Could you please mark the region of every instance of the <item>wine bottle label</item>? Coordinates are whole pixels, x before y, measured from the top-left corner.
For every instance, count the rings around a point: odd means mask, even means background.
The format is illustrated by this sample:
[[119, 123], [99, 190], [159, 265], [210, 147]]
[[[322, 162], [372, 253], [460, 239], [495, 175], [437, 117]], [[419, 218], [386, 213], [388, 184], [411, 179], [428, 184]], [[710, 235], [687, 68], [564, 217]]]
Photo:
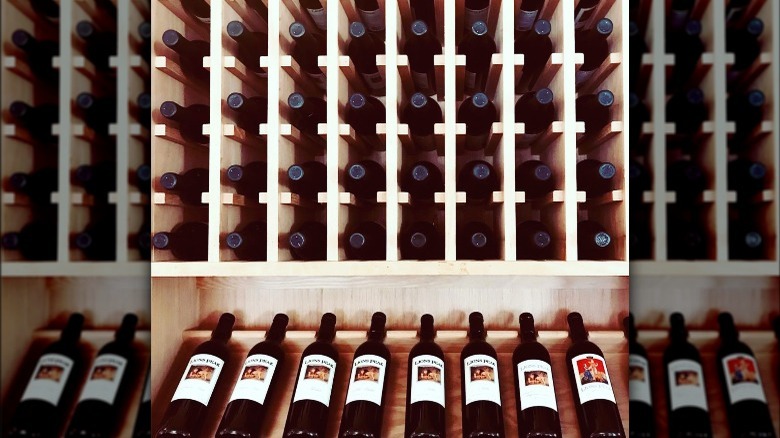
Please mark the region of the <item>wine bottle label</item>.
[[528, 31], [532, 29], [538, 15], [539, 10], [527, 11], [520, 9], [516, 16], [516, 22], [515, 27], [516, 31]]
[[113, 404], [128, 362], [126, 358], [113, 354], [104, 354], [97, 357], [88, 375], [88, 379], [80, 396], [79, 402], [86, 400], [98, 400], [109, 404]]
[[151, 401], [151, 380], [150, 376], [147, 376], [145, 386], [144, 392], [142, 398], [142, 403], [149, 401]]
[[519, 385], [519, 391], [522, 410], [535, 407], [545, 407], [557, 411], [557, 406], [551, 367], [549, 363], [539, 360], [532, 359], [523, 361], [517, 364], [517, 369]]
[[580, 69], [575, 74], [575, 81], [576, 85], [579, 85], [583, 83], [588, 80], [592, 76], [595, 71], [596, 70], [587, 71]]
[[346, 404], [356, 401], [367, 401], [375, 404], [381, 406], [382, 400], [382, 395], [386, 374], [387, 362], [384, 358], [374, 355], [363, 355], [354, 359], [346, 400]]
[[690, 12], [687, 10], [678, 10], [672, 9], [670, 13], [670, 22], [671, 28], [676, 29], [680, 29], [684, 27], [688, 18]]
[[651, 391], [649, 381], [649, 369], [647, 359], [642, 356], [634, 354], [629, 354], [629, 400], [634, 401], [641, 402], [646, 404], [652, 406]]
[[39, 360], [28, 384], [21, 398], [21, 401], [32, 400], [38, 400], [46, 402], [56, 406], [58, 403], [68, 379], [74, 365], [74, 361], [68, 357], [60, 354], [50, 353], [52, 354], [44, 354]]
[[595, 10], [595, 6], [588, 8], [580, 8], [575, 18], [575, 29], [582, 28]]
[[759, 374], [759, 370], [755, 358], [745, 354], [738, 353], [726, 356], [722, 359], [723, 371], [725, 375], [726, 384], [731, 404], [747, 400], [756, 400], [765, 403], [767, 403], [761, 380]]
[[187, 399], [196, 401], [208, 407], [209, 401], [224, 365], [224, 360], [218, 357], [207, 354], [198, 354], [191, 357], [183, 375], [171, 401], [182, 399]]
[[495, 358], [485, 355], [473, 355], [468, 357], [464, 360], [465, 398], [466, 405], [479, 401], [489, 401], [501, 405], [500, 392], [498, 377], [497, 361]]
[[307, 8], [308, 12], [315, 24], [318, 28], [324, 31], [327, 29], [327, 17], [325, 8]]
[[445, 388], [444, 361], [436, 356], [428, 355], [421, 355], [413, 358], [412, 362], [410, 400], [410, 404], [426, 401], [433, 402], [445, 407]]
[[411, 73], [414, 84], [417, 89], [425, 91], [431, 89], [431, 84], [427, 73], [422, 73], [411, 70]]
[[468, 29], [473, 23], [477, 21], [482, 21], [487, 23], [488, 11], [488, 7], [478, 10], [466, 8], [465, 10], [466, 14], [466, 19], [465, 23]]
[[572, 358], [572, 363], [574, 374], [574, 378], [579, 396], [580, 404], [595, 400], [606, 400], [616, 403], [613, 390], [611, 384], [611, 379], [608, 373], [605, 359], [599, 355], [593, 354], [582, 354]]
[[358, 8], [358, 12], [361, 18], [363, 23], [369, 31], [376, 32], [384, 31], [385, 29], [384, 15], [382, 10], [378, 8], [378, 9], [370, 11], [359, 9]]
[[671, 410], [686, 407], [694, 407], [702, 409], [706, 411], [708, 410], [703, 374], [701, 364], [696, 361], [685, 359], [671, 361], [668, 365], [668, 383], [669, 389]]
[[381, 90], [384, 86], [384, 79], [380, 71], [375, 73], [361, 73], [362, 76], [370, 89], [375, 90]]
[[317, 74], [306, 72], [306, 74], [310, 79], [314, 81], [315, 85], [321, 89], [326, 90], [327, 90], [327, 84], [326, 75], [323, 73], [317, 73]]
[[277, 359], [267, 355], [257, 354], [248, 357], [245, 362], [238, 381], [233, 390], [230, 401], [239, 400], [250, 400], [262, 405], [265, 403], [265, 399], [276, 368], [278, 363]]
[[465, 88], [468, 90], [472, 90], [476, 88], [476, 85], [477, 73], [466, 70], [465, 73]]
[[333, 359], [322, 355], [310, 355], [303, 358], [300, 372], [295, 392], [295, 396], [293, 402], [304, 400], [313, 400], [329, 406], [335, 373], [336, 363]]
[[414, 144], [420, 149], [428, 151], [433, 150], [436, 148], [434, 135], [428, 135], [422, 136], [411, 134], [411, 137]]

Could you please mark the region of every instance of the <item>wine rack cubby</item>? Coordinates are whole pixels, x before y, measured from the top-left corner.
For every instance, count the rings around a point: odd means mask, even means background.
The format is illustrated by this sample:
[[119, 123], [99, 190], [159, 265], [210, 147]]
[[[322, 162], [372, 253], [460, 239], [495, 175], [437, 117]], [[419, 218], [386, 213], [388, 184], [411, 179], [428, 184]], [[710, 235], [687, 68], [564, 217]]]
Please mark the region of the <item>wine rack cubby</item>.
[[[640, 165], [632, 205], [632, 275], [696, 275], [775, 276], [780, 255], [778, 224], [780, 209], [777, 198], [780, 181], [778, 177], [780, 104], [777, 99], [780, 55], [777, 2], [751, 1], [738, 17], [727, 21], [727, 2], [697, 1], [689, 18], [701, 22], [702, 53], [687, 82], [679, 87], [682, 94], [694, 86], [702, 90], [706, 112], [703, 122], [690, 133], [675, 124], [672, 112], [681, 106], [668, 103], [673, 93], [668, 84], [675, 84], [676, 55], [670, 51], [683, 40], [669, 41], [671, 21], [668, 3], [641, 1], [630, 19], [637, 23], [638, 33], [632, 45], [638, 51], [643, 41], [648, 51], [635, 58], [637, 77], [630, 87], [649, 112], [643, 117], [633, 109], [631, 159]], [[689, 158], [704, 173], [703, 188], [690, 202], [670, 185], [678, 162]], [[737, 159], [763, 164], [763, 178], [757, 177], [759, 187], [744, 191], [728, 181], [737, 172], [731, 168]], [[756, 126], [743, 128], [742, 117], [749, 113], [729, 104], [730, 100], [752, 90], [763, 92], [764, 102]], [[757, 58], [746, 67], [739, 65], [742, 58], [755, 49], [731, 42], [755, 17], [763, 21], [763, 30], [758, 37]], [[679, 251], [686, 228], [685, 223], [691, 223], [704, 244], [690, 251]], [[757, 231], [759, 238], [752, 238], [755, 249], [742, 250], [745, 232]], [[687, 112], [688, 120], [695, 118], [694, 112]]]
[[[408, 0], [378, 2], [384, 13], [384, 53], [376, 56], [376, 66], [384, 81], [384, 94], [377, 97], [385, 107], [385, 121], [376, 125], [370, 148], [345, 120], [350, 93], [370, 91], [348, 55], [349, 23], [360, 18], [352, 0], [324, 2], [327, 30], [323, 32], [328, 50], [316, 62], [326, 77], [324, 90], [317, 87], [293, 58], [288, 26], [296, 20], [313, 29], [317, 26], [298, 1], [266, 2], [267, 20], [245, 0], [211, 2], [209, 25], [192, 18], [177, 0], [153, 1], [153, 157], [152, 232], [167, 232], [183, 221], [208, 222], [206, 258], [196, 262], [179, 261], [170, 251], [152, 250], [152, 276], [157, 277], [282, 275], [286, 276], [466, 274], [628, 276], [627, 205], [627, 98], [628, 70], [624, 68], [629, 36], [622, 30], [628, 22], [628, 9], [619, 1], [604, 0], [593, 16], [612, 19], [614, 30], [608, 39], [610, 56], [580, 88], [573, 80], [585, 58], [575, 50], [575, 31], [567, 23], [574, 19], [574, 3], [547, 1], [539, 17], [551, 21], [553, 52], [534, 88], [548, 87], [554, 92], [555, 120], [532, 148], [518, 147], [525, 125], [515, 122], [516, 84], [523, 72], [524, 55], [514, 53], [515, 17], [521, 2], [490, 2], [487, 21], [488, 33], [496, 42], [498, 52], [492, 55], [484, 90], [497, 109], [498, 121], [493, 123], [484, 152], [465, 151], [466, 126], [457, 119], [458, 108], [468, 96], [464, 91], [466, 58], [456, 52], [464, 34], [463, 2], [433, 1], [436, 19], [434, 30], [443, 52], [433, 58], [437, 94], [428, 99], [442, 108], [443, 121], [434, 126], [434, 151], [415, 150], [407, 123], [401, 123], [402, 111], [414, 91], [409, 57], [403, 50], [413, 18]], [[411, 221], [435, 222], [444, 241], [443, 260], [425, 261], [404, 260], [400, 253], [399, 234]], [[162, 34], [172, 28], [188, 39], [210, 42], [208, 56], [202, 57], [209, 74], [208, 86], [195, 82], [177, 67], [178, 55], [161, 43]], [[400, 185], [403, 171], [419, 160], [432, 161], [443, 174], [444, 186], [431, 205], [415, 206]], [[359, 221], [374, 220], [386, 229], [386, 251], [379, 261], [356, 262], [346, 258], [344, 237]], [[501, 183], [486, 205], [473, 205], [456, 185], [458, 174], [467, 162], [482, 158], [494, 167]], [[376, 203], [367, 206], [345, 189], [346, 165], [367, 158], [378, 162], [386, 169], [385, 189], [378, 192]], [[309, 219], [325, 223], [327, 246], [325, 262], [294, 263], [287, 239], [296, 227]], [[487, 263], [458, 257], [457, 232], [472, 219], [486, 223], [496, 235], [499, 253]], [[161, 116], [160, 105], [169, 99], [183, 105], [206, 104], [210, 115], [202, 128], [208, 144], [183, 141], [175, 124]], [[170, 191], [163, 191], [158, 179], [166, 172], [180, 172], [195, 168], [208, 168], [208, 189], [203, 192], [200, 205], [182, 205]], [[266, 262], [241, 262], [224, 240], [237, 226], [258, 220], [265, 221]], [[613, 162], [617, 170], [613, 191], [590, 199], [576, 187], [576, 164], [586, 158]], [[545, 198], [531, 200], [515, 187], [515, 166], [532, 159], [541, 159], [552, 167], [556, 189]], [[241, 62], [236, 43], [227, 33], [227, 24], [238, 19], [251, 31], [268, 33], [268, 52], [258, 60], [268, 77], [260, 77]], [[528, 261], [517, 243], [516, 224], [528, 220], [542, 220], [551, 230], [554, 249], [549, 261]], [[610, 122], [601, 131], [587, 133], [575, 110], [576, 98], [605, 88], [614, 93]], [[287, 98], [293, 92], [326, 100], [326, 118], [314, 134], [304, 134], [292, 126]], [[286, 172], [290, 165], [313, 160], [326, 165], [326, 182], [315, 199], [302, 199], [289, 187]], [[254, 133], [238, 127], [226, 98], [234, 92], [267, 98], [267, 119]], [[578, 254], [577, 223], [588, 219], [600, 222], [613, 239], [605, 261], [586, 260]], [[229, 165], [267, 162], [266, 191], [240, 196], [224, 175]], [[585, 26], [591, 29], [599, 19], [591, 18]]]

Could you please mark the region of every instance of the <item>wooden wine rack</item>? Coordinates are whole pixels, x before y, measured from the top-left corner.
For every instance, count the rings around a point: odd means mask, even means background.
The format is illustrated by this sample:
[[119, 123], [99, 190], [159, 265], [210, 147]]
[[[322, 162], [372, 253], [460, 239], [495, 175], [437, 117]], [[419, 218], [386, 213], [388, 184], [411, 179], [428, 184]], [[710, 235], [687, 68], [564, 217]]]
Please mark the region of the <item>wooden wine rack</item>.
[[778, 19], [780, 5], [775, 1], [753, 0], [743, 16], [742, 23], [753, 17], [762, 18], [765, 28], [760, 39], [763, 53], [744, 77], [742, 84], [763, 91], [766, 97], [765, 118], [746, 157], [764, 163], [767, 169], [766, 186], [754, 202], [759, 205], [757, 223], [767, 242], [763, 260], [747, 261], [729, 260], [728, 236], [729, 208], [736, 205], [736, 193], [727, 189], [727, 165], [732, 158], [728, 151], [728, 141], [736, 126], [726, 116], [727, 87], [726, 70], [734, 61], [734, 53], [726, 53], [726, 1], [698, 0], [690, 18], [702, 20], [702, 39], [705, 45], [705, 51], [694, 75], [700, 81], [709, 113], [709, 120], [705, 122], [698, 137], [703, 143], [701, 155], [693, 158], [708, 174], [708, 186], [702, 196], [701, 204], [705, 206], [705, 230], [711, 246], [706, 260], [683, 261], [669, 260], [667, 256], [668, 208], [676, 203], [675, 193], [667, 190], [665, 177], [668, 162], [667, 143], [675, 131], [674, 125], [666, 122], [666, 82], [675, 62], [674, 55], [665, 53], [665, 20], [669, 3], [643, 0], [641, 7], [646, 24], [639, 27], [647, 29], [645, 37], [649, 52], [643, 56], [638, 94], [648, 106], [652, 120], [642, 127], [642, 141], [650, 145], [645, 161], [653, 182], [652, 190], [644, 193], [642, 199], [633, 200], [650, 206], [650, 222], [654, 240], [651, 259], [633, 261], [631, 275], [674, 275], [777, 276], [780, 257], [780, 236], [778, 232], [780, 180], [778, 174], [780, 155], [780, 99], [780, 31]]
[[[617, 189], [602, 198], [585, 202], [584, 192], [577, 192], [575, 173], [576, 163], [586, 157], [578, 154], [577, 141], [585, 126], [575, 115], [575, 74], [584, 57], [574, 51], [573, 2], [548, 1], [541, 15], [552, 22], [554, 52], [539, 87], [548, 85], [554, 92], [558, 118], [547, 134], [550, 147], [529, 150], [515, 148], [515, 139], [525, 128], [515, 122], [515, 80], [523, 69], [524, 56], [514, 54], [514, 20], [519, 1], [492, 1], [487, 24], [498, 45], [498, 53], [493, 55], [487, 90], [500, 112], [500, 121], [494, 124], [485, 154], [463, 153], [460, 146], [465, 138], [465, 125], [456, 123], [457, 108], [464, 97], [465, 56], [455, 54], [463, 30], [463, 0], [453, 3], [437, 0], [438, 34], [444, 53], [434, 58], [439, 91], [436, 102], [443, 108], [444, 122], [434, 127], [439, 150], [427, 155], [410, 151], [408, 126], [399, 122], [400, 106], [410, 97], [411, 85], [407, 55], [400, 54], [405, 32], [412, 22], [408, 0], [387, 0], [378, 2], [386, 15], [386, 54], [377, 56], [377, 63], [386, 80], [386, 123], [377, 125], [377, 133], [386, 144], [383, 152], [368, 152], [354, 145], [354, 135], [344, 120], [344, 107], [350, 93], [363, 88], [346, 53], [348, 22], [359, 19], [352, 0], [323, 2], [327, 11], [327, 55], [318, 59], [327, 76], [327, 123], [319, 125], [327, 146], [324, 152], [313, 152], [300, 145], [298, 132], [288, 123], [286, 98], [292, 91], [317, 94], [300, 76], [299, 68], [291, 56], [287, 27], [295, 20], [310, 21], [295, 0], [269, 1], [267, 25], [241, 0], [212, 1], [210, 29], [186, 16], [177, 0], [152, 1], [154, 53], [152, 76], [153, 100], [153, 232], [167, 231], [183, 220], [208, 221], [208, 260], [203, 262], [179, 262], [166, 251], [152, 251], [152, 277], [287, 276], [518, 275], [624, 276], [628, 274], [627, 215], [627, 145], [624, 124], [628, 116], [627, 93], [628, 69], [623, 67], [629, 13], [620, 1], [605, 0], [595, 16], [612, 18], [616, 28], [610, 39], [612, 53], [592, 84], [578, 91], [592, 92], [600, 86], [614, 91], [613, 123], [595, 139], [602, 144], [588, 152], [586, 156], [614, 162], [618, 168]], [[210, 89], [196, 89], [177, 71], [174, 54], [159, 42], [166, 29], [183, 30], [186, 37], [211, 41], [210, 53], [203, 63], [210, 69]], [[419, 216], [439, 222], [445, 238], [445, 260], [426, 262], [400, 260], [398, 234], [402, 224]], [[437, 194], [435, 208], [411, 208], [408, 194], [399, 190], [399, 170], [417, 159], [429, 159], [442, 168], [446, 190]], [[378, 193], [378, 205], [365, 211], [354, 207], [353, 196], [343, 188], [343, 174], [346, 163], [368, 157], [385, 165], [387, 191]], [[210, 105], [208, 148], [181, 142], [174, 127], [166, 125], [157, 108], [166, 100]], [[259, 61], [268, 71], [267, 81], [251, 77], [233, 55], [232, 42], [225, 34], [227, 22], [238, 19], [255, 31], [267, 31], [270, 40], [268, 56]], [[355, 262], [346, 260], [342, 243], [346, 226], [360, 220], [377, 220], [387, 229], [387, 252], [385, 261]], [[465, 193], [456, 191], [456, 176], [461, 166], [478, 157], [493, 163], [502, 181], [489, 206], [476, 208], [465, 204]], [[479, 262], [456, 259], [456, 230], [468, 220], [482, 220], [493, 226], [501, 246], [499, 260]], [[187, 170], [196, 166], [209, 169], [209, 187], [201, 208], [183, 207], [171, 194], [160, 192], [159, 179], [163, 172]], [[327, 227], [327, 262], [294, 262], [285, 242], [293, 225], [309, 219], [324, 221]], [[327, 184], [315, 205], [299, 205], [281, 173], [293, 163], [313, 159], [327, 164]], [[258, 126], [262, 140], [253, 140], [235, 126], [224, 109], [228, 93], [236, 91], [268, 97], [268, 123]], [[531, 219], [542, 219], [556, 237], [555, 260], [539, 262], [518, 260], [515, 223]], [[237, 262], [234, 254], [221, 242], [240, 223], [260, 219], [267, 221], [267, 262]], [[558, 188], [543, 202], [526, 202], [524, 193], [515, 190], [515, 165], [539, 157], [553, 167]], [[601, 221], [614, 238], [612, 261], [581, 261], [577, 254], [577, 222], [589, 218]], [[221, 178], [230, 164], [243, 164], [258, 160], [268, 162], [267, 193], [258, 193], [258, 201], [242, 199]]]
[[280, 375], [280, 389], [273, 397], [263, 430], [265, 436], [281, 436], [294, 387], [294, 374], [304, 348], [313, 340], [323, 312], [334, 312], [338, 317], [335, 345], [340, 355], [326, 436], [336, 436], [346, 393], [347, 374], [355, 349], [363, 342], [373, 311], [383, 311], [387, 316], [387, 343], [392, 355], [389, 375], [382, 436], [394, 437], [403, 435], [406, 398], [406, 371], [409, 351], [417, 341], [420, 316], [424, 313], [433, 314], [438, 332], [437, 342], [445, 352], [446, 369], [445, 373], [448, 435], [461, 435], [460, 351], [467, 342], [468, 315], [472, 310], [483, 313], [490, 343], [499, 354], [499, 372], [506, 436], [517, 438], [517, 424], [511, 356], [519, 341], [517, 320], [521, 311], [533, 313], [540, 335], [539, 340], [551, 353], [557, 400], [564, 437], [579, 437], [579, 430], [564, 357], [568, 346], [566, 316], [570, 311], [580, 311], [593, 340], [604, 351], [624, 426], [628, 429], [627, 343], [621, 330], [622, 319], [627, 313], [628, 291], [624, 282], [595, 286], [585, 278], [563, 277], [555, 290], [543, 290], [550, 282], [530, 282], [525, 288], [507, 284], [499, 278], [445, 280], [441, 277], [368, 290], [343, 286], [336, 282], [328, 285], [270, 281], [254, 277], [242, 278], [156, 278], [152, 296], [155, 311], [152, 322], [152, 402], [153, 428], [157, 429], [193, 349], [208, 338], [221, 313], [232, 312], [238, 320], [230, 342], [230, 357], [208, 408], [204, 436], [213, 436], [224, 410], [246, 354], [253, 345], [261, 341], [275, 313], [284, 312], [291, 318], [283, 346], [287, 361]]

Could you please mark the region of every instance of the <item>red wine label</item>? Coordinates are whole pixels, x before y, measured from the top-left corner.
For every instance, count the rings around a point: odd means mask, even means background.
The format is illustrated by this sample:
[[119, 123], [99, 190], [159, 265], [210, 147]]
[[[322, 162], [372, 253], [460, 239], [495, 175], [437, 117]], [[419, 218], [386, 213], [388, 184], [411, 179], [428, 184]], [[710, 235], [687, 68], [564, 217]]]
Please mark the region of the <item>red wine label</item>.
[[319, 73], [315, 74], [307, 72], [306, 71], [306, 76], [313, 81], [314, 81], [315, 85], [321, 89], [326, 90], [327, 90], [327, 84], [326, 75], [323, 73]]
[[472, 90], [477, 87], [476, 86], [477, 73], [466, 70], [465, 73], [465, 86], [466, 90]]
[[381, 406], [383, 390], [387, 367], [387, 362], [385, 359], [375, 355], [363, 355], [354, 359], [346, 400], [346, 404], [356, 401], [367, 401], [375, 404]]
[[633, 354], [629, 354], [629, 399], [632, 401], [642, 402], [652, 406], [651, 392], [649, 380], [649, 369], [647, 359], [639, 355]]
[[278, 362], [276, 358], [271, 357], [267, 355], [257, 354], [248, 357], [245, 362], [238, 381], [233, 390], [230, 401], [246, 399], [263, 405]]
[[312, 19], [318, 28], [324, 31], [327, 27], [327, 17], [325, 8], [310, 8], [312, 9], [307, 8], [307, 10]]
[[224, 365], [224, 360], [218, 357], [207, 354], [198, 354], [191, 357], [183, 375], [171, 401], [182, 399], [194, 400], [208, 407], [209, 401]]
[[376, 32], [384, 31], [385, 29], [384, 15], [382, 10], [380, 9], [369, 11], [358, 9], [359, 14], [363, 23], [369, 31]]
[[104, 354], [97, 357], [88, 375], [88, 379], [80, 396], [79, 401], [88, 400], [97, 400], [105, 402], [109, 404], [113, 404], [127, 365], [127, 359], [117, 355], [111, 354]]
[[300, 372], [297, 383], [293, 402], [304, 400], [313, 400], [329, 406], [334, 379], [335, 375], [336, 363], [333, 359], [323, 355], [310, 355], [303, 358]]
[[557, 406], [551, 367], [549, 363], [539, 360], [526, 360], [517, 364], [520, 400], [522, 410], [535, 407], [545, 407], [557, 411]]
[[424, 73], [417, 72], [413, 70], [411, 70], [412, 79], [417, 89], [425, 91], [431, 89], [431, 84], [429, 80], [428, 74]]
[[576, 85], [579, 85], [590, 79], [595, 71], [596, 70], [593, 70], [587, 71], [579, 69], [575, 74], [575, 79]]
[[412, 362], [410, 400], [410, 404], [424, 401], [433, 402], [445, 407], [445, 400], [444, 361], [436, 356], [428, 355], [421, 355], [413, 358]]
[[362, 76], [370, 89], [374, 90], [378, 90], [384, 88], [384, 79], [381, 73], [377, 72], [375, 73], [361, 73]]
[[673, 361], [668, 364], [668, 385], [670, 389], [670, 400], [671, 410], [686, 407], [695, 407], [708, 411], [703, 371], [700, 363], [691, 360], [683, 359]]
[[574, 372], [574, 378], [579, 396], [580, 404], [595, 400], [606, 400], [616, 403], [605, 359], [599, 355], [591, 354], [582, 354], [572, 358], [572, 364]]
[[465, 380], [465, 401], [466, 405], [479, 401], [489, 401], [501, 405], [500, 392], [498, 377], [497, 361], [495, 358], [485, 355], [473, 355], [468, 357], [464, 360]]
[[482, 21], [487, 23], [488, 11], [488, 7], [478, 10], [466, 8], [465, 10], [466, 14], [465, 19], [466, 17], [465, 23], [466, 27], [470, 29], [472, 24], [477, 21]]
[[21, 401], [32, 400], [38, 400], [46, 402], [56, 406], [58, 403], [73, 367], [74, 361], [66, 356], [58, 354], [44, 354], [39, 360], [28, 384], [22, 396]]
[[515, 22], [515, 27], [516, 31], [528, 31], [532, 29], [538, 15], [539, 10], [527, 11], [520, 9], [516, 16]]
[[766, 403], [766, 398], [763, 390], [758, 368], [757, 363], [754, 357], [744, 354], [730, 354], [722, 359], [723, 371], [725, 374], [726, 385], [730, 399], [732, 404], [742, 401], [749, 400], [755, 400]]

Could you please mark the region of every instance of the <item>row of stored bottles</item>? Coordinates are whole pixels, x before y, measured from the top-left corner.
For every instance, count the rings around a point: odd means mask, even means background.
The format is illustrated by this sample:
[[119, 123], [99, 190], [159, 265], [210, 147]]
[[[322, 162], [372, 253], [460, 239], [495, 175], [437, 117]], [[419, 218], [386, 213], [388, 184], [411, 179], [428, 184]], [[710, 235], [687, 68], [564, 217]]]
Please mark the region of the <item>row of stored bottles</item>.
[[[217, 430], [216, 436], [265, 436], [265, 415], [271, 405], [279, 403], [279, 374], [289, 359], [283, 345], [288, 317], [278, 313], [264, 340], [249, 351]], [[209, 341], [200, 345], [193, 351], [156, 433], [157, 437], [190, 435], [200, 431], [208, 417], [219, 415], [212, 405], [212, 395], [217, 385], [224, 386], [230, 377], [221, 375], [231, 358], [228, 344], [235, 318], [232, 314], [223, 314]], [[332, 394], [341, 359], [333, 343], [336, 333], [336, 316], [327, 312], [323, 317], [314, 343], [303, 350], [282, 436], [324, 436], [329, 422], [333, 421]], [[366, 342], [358, 347], [353, 358], [346, 398], [339, 429], [339, 436], [382, 436], [384, 412], [387, 408], [388, 369], [393, 366], [393, 357], [384, 342], [386, 335], [386, 316], [378, 311], [373, 315]], [[581, 435], [604, 434], [625, 436], [604, 354], [598, 346], [590, 342], [580, 314], [572, 313], [568, 316], [571, 344], [566, 355], [569, 381], [577, 409]], [[482, 314], [475, 312], [469, 316], [468, 344], [464, 346], [460, 356], [463, 436], [504, 436], [505, 430], [498, 373], [499, 357], [487, 341]], [[435, 342], [436, 332], [432, 315], [421, 317], [420, 340], [409, 352], [407, 383], [405, 436], [446, 436], [447, 417], [445, 403], [447, 388], [445, 374], [452, 372], [444, 353]], [[535, 435], [562, 436], [556, 400], [550, 355], [545, 347], [536, 341], [537, 335], [532, 315], [525, 313], [520, 316], [521, 343], [515, 350], [512, 360], [516, 387], [518, 431], [521, 436]]]
[[[719, 431], [713, 430], [711, 419], [717, 416], [725, 416], [731, 436], [750, 436], [775, 437], [776, 433], [765, 392], [764, 382], [758, 361], [751, 348], [739, 339], [739, 332], [730, 313], [725, 312], [718, 315], [719, 333], [719, 345], [714, 359], [717, 376], [706, 375], [699, 350], [687, 340], [688, 334], [683, 315], [675, 312], [670, 315], [669, 343], [663, 353], [662, 363], [649, 359], [648, 352], [637, 340], [637, 332], [631, 316], [627, 326], [630, 341], [629, 348], [630, 435], [640, 437], [653, 437], [658, 433], [657, 414], [654, 409], [658, 401], [653, 399], [653, 388], [658, 382], [651, 382], [651, 366], [663, 365], [663, 383], [659, 383], [666, 391], [668, 436], [689, 436], [712, 437]], [[710, 412], [707, 394], [714, 378], [719, 381], [720, 392], [724, 399], [724, 412]], [[780, 317], [775, 317], [773, 323], [776, 336], [780, 341]], [[764, 373], [777, 371], [764, 369]]]
[[5, 437], [16, 438], [35, 436], [98, 437], [117, 436], [126, 412], [132, 403], [139, 404], [133, 437], [151, 436], [151, 413], [150, 380], [146, 376], [145, 387], [140, 401], [135, 398], [137, 381], [144, 366], [135, 336], [138, 319], [134, 314], [126, 314], [115, 334], [114, 340], [104, 345], [90, 362], [80, 341], [85, 318], [82, 314], [74, 313], [70, 317], [58, 340], [47, 346], [37, 360], [15, 410], [11, 415]]

